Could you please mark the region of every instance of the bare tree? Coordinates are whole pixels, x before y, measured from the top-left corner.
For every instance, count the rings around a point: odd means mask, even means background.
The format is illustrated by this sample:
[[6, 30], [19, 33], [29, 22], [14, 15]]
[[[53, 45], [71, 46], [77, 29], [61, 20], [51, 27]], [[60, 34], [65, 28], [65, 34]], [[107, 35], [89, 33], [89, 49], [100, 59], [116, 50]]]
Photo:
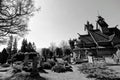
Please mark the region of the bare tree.
[[50, 48], [49, 46], [50, 51], [54, 52], [53, 53], [53, 56], [55, 56], [55, 53], [56, 45], [53, 41], [51, 44], [50, 42]]
[[5, 41], [9, 34], [18, 34], [16, 35], [22, 36], [28, 31], [27, 24], [30, 17], [31, 16], [34, 14], [35, 9], [33, 0], [0, 0], [0, 42]]
[[61, 40], [60, 46], [62, 49], [66, 49], [70, 48], [69, 44], [67, 43], [69, 42], [67, 42], [63, 40], [62, 42]]
[[66, 49], [70, 49], [70, 47], [68, 43], [69, 42], [67, 42], [63, 40], [62, 42], [61, 40], [60, 47], [61, 47], [63, 52], [63, 57], [65, 55], [65, 51]]

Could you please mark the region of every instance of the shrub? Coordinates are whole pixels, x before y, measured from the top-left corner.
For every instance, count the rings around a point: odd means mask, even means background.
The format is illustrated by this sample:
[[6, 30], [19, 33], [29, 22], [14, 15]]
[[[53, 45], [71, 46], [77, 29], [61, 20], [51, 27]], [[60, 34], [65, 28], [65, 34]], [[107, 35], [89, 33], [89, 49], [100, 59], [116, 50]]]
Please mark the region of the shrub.
[[0, 65], [3, 67], [10, 67], [10, 64], [2, 64], [4, 65]]
[[12, 56], [12, 60], [13, 62], [18, 61], [23, 61], [25, 57], [25, 54], [21, 52], [17, 53]]
[[32, 68], [23, 67], [22, 70], [24, 70], [26, 72], [31, 72], [32, 70]]
[[40, 75], [32, 77], [29, 73], [25, 73], [19, 72], [21, 73], [17, 73], [10, 77], [5, 79], [6, 80], [45, 80], [47, 79], [40, 76]]
[[38, 71], [41, 73], [47, 73], [42, 67], [38, 67]]
[[62, 59], [66, 61], [69, 61], [70, 59], [70, 55], [67, 55], [62, 58]]
[[0, 52], [0, 63], [2, 64], [6, 63], [7, 60], [9, 55], [8, 54], [6, 49], [4, 48], [2, 52], [1, 54]]
[[28, 73], [24, 73], [20, 72], [18, 73], [17, 73], [10, 77], [5, 79], [6, 80], [30, 80], [32, 79], [28, 79], [29, 75]]
[[23, 71], [20, 69], [15, 69], [11, 72], [16, 73]]
[[12, 63], [12, 59], [8, 59], [7, 61], [9, 65], [10, 64]]
[[56, 64], [55, 61], [51, 60], [46, 61], [51, 64], [52, 67]]
[[65, 66], [61, 65], [62, 64], [59, 64], [55, 65], [52, 69], [52, 71], [60, 73], [61, 72], [65, 72], [66, 70]]
[[43, 62], [42, 64], [42, 68], [45, 69], [51, 69], [52, 67], [50, 63], [48, 62]]
[[116, 77], [116, 72], [112, 70], [107, 68], [104, 64], [99, 63], [97, 64], [82, 64], [81, 68], [80, 66], [79, 68], [80, 72], [85, 73], [83, 74], [87, 74], [87, 78], [95, 78], [95, 80], [116, 80], [120, 79], [117, 75]]
[[65, 66], [66, 71], [68, 71], [72, 72], [73, 71], [71, 66], [67, 66], [66, 68]]

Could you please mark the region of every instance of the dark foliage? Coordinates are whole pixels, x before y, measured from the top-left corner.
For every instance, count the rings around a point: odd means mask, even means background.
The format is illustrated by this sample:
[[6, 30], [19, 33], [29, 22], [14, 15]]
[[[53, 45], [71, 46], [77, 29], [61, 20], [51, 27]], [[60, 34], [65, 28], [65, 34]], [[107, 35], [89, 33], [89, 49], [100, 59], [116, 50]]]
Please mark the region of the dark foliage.
[[49, 51], [48, 57], [51, 59], [53, 57], [54, 53], [51, 51]]
[[10, 64], [12, 63], [12, 59], [8, 59], [7, 61], [9, 65]]
[[56, 54], [56, 56], [60, 58], [61, 56], [62, 58], [63, 54], [62, 48], [57, 47], [55, 50]]
[[10, 67], [10, 64], [2, 64], [1, 67]]
[[49, 50], [51, 49], [46, 48], [42, 48], [41, 53], [44, 58], [44, 61], [47, 61], [47, 58], [51, 58], [53, 55], [53, 53]]
[[64, 72], [71, 71], [69, 72], [73, 71], [71, 66], [65, 63], [64, 64], [58, 63], [53, 67], [52, 66], [52, 71], [59, 73]]
[[51, 69], [52, 67], [52, 65], [48, 62], [43, 62], [42, 64], [42, 68], [45, 69]]
[[70, 38], [69, 43], [70, 46], [72, 50], [73, 49], [75, 48], [75, 43], [76, 39], [71, 40]]
[[21, 49], [20, 51], [25, 53], [26, 52], [36, 52], [35, 49], [35, 44], [33, 44], [30, 42], [28, 43], [26, 39], [23, 39]]
[[62, 58], [64, 61], [70, 62], [70, 60], [71, 56], [69, 55], [67, 55]]
[[4, 48], [1, 54], [0, 55], [0, 63], [2, 64], [6, 63], [6, 62], [8, 58], [8, 54], [5, 48]]
[[32, 68], [24, 67], [21, 69], [27, 72], [32, 72]]
[[17, 73], [21, 72], [23, 70], [19, 69], [14, 69], [13, 72], [14, 74]]
[[21, 49], [20, 51], [23, 52], [27, 52], [27, 40], [23, 39]]
[[42, 67], [38, 67], [38, 72], [43, 73], [49, 73], [45, 71]]
[[64, 54], [66, 55], [70, 55], [71, 54], [71, 50], [69, 49], [64, 49]]
[[38, 55], [40, 53], [34, 52], [30, 52], [28, 53], [29, 55], [29, 59], [32, 59]]
[[46, 61], [52, 65], [50, 66], [53, 66], [57, 63], [53, 60], [48, 60]]
[[66, 71], [73, 72], [73, 71], [71, 66], [67, 66], [69, 67], [66, 67]]
[[61, 65], [62, 64], [59, 64], [55, 65], [52, 69], [52, 71], [59, 73], [61, 72], [65, 72], [66, 70], [65, 66]]
[[30, 74], [26, 73], [18, 72], [20, 73], [17, 73], [10, 77], [4, 80], [47, 80], [47, 79], [40, 76], [40, 75], [32, 77]]
[[30, 41], [27, 45], [27, 49], [28, 51], [26, 52], [35, 52], [35, 50], [31, 42]]
[[18, 53], [14, 55], [13, 55], [12, 59], [13, 63], [15, 61], [23, 61], [25, 57], [25, 54], [20, 52]]

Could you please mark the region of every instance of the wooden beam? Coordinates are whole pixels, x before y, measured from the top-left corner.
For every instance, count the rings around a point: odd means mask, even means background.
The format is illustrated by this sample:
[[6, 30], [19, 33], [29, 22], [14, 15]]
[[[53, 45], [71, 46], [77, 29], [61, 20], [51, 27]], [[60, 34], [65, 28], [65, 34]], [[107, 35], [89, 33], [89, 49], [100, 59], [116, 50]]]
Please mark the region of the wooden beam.
[[90, 31], [88, 31], [94, 42], [97, 46], [98, 47], [99, 46], [97, 42], [93, 36]]

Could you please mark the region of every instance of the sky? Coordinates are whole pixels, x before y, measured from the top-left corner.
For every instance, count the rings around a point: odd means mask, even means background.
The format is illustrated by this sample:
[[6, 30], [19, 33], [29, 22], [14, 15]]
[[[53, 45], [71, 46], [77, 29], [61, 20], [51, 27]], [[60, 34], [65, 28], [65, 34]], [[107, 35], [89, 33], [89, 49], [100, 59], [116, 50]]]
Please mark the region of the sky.
[[[87, 33], [84, 30], [84, 23], [85, 25], [87, 21], [89, 21], [95, 26], [98, 14], [105, 18], [106, 21], [109, 25], [109, 27], [113, 27], [117, 25], [120, 25], [120, 5], [120, 0], [36, 0], [36, 2], [35, 4], [40, 7], [41, 7], [41, 10], [37, 13], [35, 15], [30, 21], [29, 23], [29, 27], [31, 30], [27, 36], [26, 37], [29, 41], [34, 42], [36, 43], [37, 48], [48, 47], [50, 46], [50, 43], [57, 43], [55, 44], [59, 46], [60, 42], [63, 40], [67, 41], [67, 40], [75, 38], [79, 38], [78, 37], [77, 33], [83, 34]], [[120, 28], [120, 26], [117, 27]]]
[[[98, 14], [105, 18], [106, 21], [109, 25], [109, 27], [113, 27], [117, 25], [119, 25], [118, 27], [120, 30], [120, 0], [35, 0], [35, 4], [37, 7], [41, 7], [40, 11], [35, 14], [30, 20], [28, 26], [29, 24], [29, 29], [31, 30], [28, 35], [27, 35], [24, 37], [28, 39], [28, 41], [35, 42], [37, 48], [49, 47], [50, 45], [50, 43], [55, 43], [58, 47], [60, 43], [60, 42], [64, 40], [67, 41], [71, 38], [71, 39], [75, 38], [79, 38], [78, 37], [77, 33], [83, 34], [87, 33], [84, 30], [84, 24], [88, 21], [94, 25], [95, 28], [95, 26]], [[19, 41], [20, 42], [22, 39]]]

